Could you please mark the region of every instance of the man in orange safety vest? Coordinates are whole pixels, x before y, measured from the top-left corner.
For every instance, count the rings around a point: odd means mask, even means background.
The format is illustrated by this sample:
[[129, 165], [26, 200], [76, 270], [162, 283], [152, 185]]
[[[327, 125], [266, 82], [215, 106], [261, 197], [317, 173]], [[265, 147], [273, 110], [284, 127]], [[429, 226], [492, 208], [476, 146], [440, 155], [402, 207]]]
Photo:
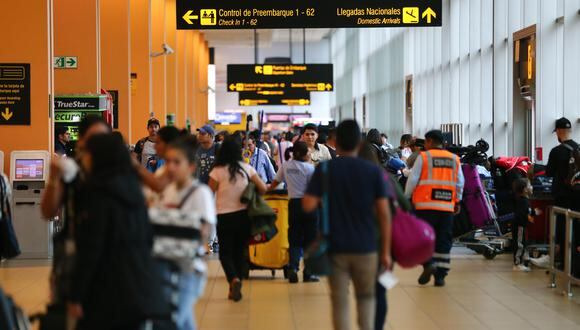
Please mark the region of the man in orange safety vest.
[[459, 157], [443, 149], [443, 133], [438, 130], [432, 130], [425, 135], [425, 147], [427, 151], [422, 152], [416, 160], [408, 179], [405, 191], [406, 195], [411, 198], [416, 215], [426, 221], [434, 228], [436, 235], [436, 243], [435, 252], [431, 261], [424, 265], [424, 270], [418, 281], [421, 285], [428, 284], [434, 274], [436, 287], [441, 287], [445, 286], [445, 280], [450, 268], [450, 252], [452, 247], [453, 223], [454, 215], [459, 213], [464, 184], [464, 180]]

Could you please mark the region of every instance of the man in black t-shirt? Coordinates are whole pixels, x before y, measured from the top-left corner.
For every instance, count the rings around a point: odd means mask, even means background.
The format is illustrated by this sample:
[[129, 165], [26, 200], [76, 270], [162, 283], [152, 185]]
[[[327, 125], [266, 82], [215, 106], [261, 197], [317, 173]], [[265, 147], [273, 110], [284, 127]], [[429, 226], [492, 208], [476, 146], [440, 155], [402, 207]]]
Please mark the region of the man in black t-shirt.
[[[335, 329], [347, 329], [351, 326], [349, 316], [349, 283], [353, 281], [357, 300], [358, 321], [360, 329], [373, 329], [375, 319], [375, 286], [380, 264], [382, 270], [389, 270], [391, 266], [390, 248], [391, 244], [391, 215], [383, 172], [378, 166], [357, 157], [361, 134], [358, 124], [352, 120], [346, 120], [337, 127], [337, 147], [339, 158], [323, 163], [316, 168], [303, 200], [303, 207], [306, 212], [313, 212], [325, 198], [329, 201], [323, 205], [323, 213], [322, 222], [328, 224], [329, 254], [333, 268], [329, 280], [331, 290], [332, 310]], [[381, 245], [377, 244], [376, 237], [381, 236]]]
[[565, 182], [569, 176], [570, 159], [572, 155], [572, 151], [579, 148], [578, 143], [571, 139], [571, 122], [565, 118], [561, 118], [556, 121], [555, 132], [560, 143], [561, 144], [551, 150], [547, 166], [547, 176], [554, 178], [552, 188], [552, 193], [555, 200], [555, 205], [564, 208], [577, 208], [580, 201], [574, 200], [574, 195], [568, 182]]
[[[566, 209], [580, 210], [580, 200], [578, 194], [572, 191], [571, 187], [567, 180], [570, 174], [570, 161], [573, 150], [579, 149], [579, 145], [571, 139], [571, 123], [568, 119], [563, 117], [556, 121], [555, 130], [560, 145], [552, 149], [550, 153], [546, 171], [548, 176], [553, 178], [552, 193], [554, 200], [554, 206]], [[565, 217], [558, 215], [556, 223], [556, 252], [555, 261], [556, 267], [563, 269], [564, 249], [563, 249], [565, 238]], [[579, 241], [579, 237], [574, 240]], [[578, 261], [573, 261], [574, 265]], [[572, 267], [575, 269], [579, 267]]]

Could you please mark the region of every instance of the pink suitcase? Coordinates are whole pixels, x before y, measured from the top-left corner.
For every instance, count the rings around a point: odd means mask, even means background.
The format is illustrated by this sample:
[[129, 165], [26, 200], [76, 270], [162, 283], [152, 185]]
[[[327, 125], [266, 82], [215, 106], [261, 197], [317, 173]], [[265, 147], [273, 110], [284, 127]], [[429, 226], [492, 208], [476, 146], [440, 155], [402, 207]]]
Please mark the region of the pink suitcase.
[[465, 182], [463, 194], [463, 203], [469, 216], [471, 222], [477, 229], [483, 227], [492, 221], [495, 217], [489, 197], [484, 189], [476, 165], [464, 164], [462, 166], [463, 174], [465, 178]]

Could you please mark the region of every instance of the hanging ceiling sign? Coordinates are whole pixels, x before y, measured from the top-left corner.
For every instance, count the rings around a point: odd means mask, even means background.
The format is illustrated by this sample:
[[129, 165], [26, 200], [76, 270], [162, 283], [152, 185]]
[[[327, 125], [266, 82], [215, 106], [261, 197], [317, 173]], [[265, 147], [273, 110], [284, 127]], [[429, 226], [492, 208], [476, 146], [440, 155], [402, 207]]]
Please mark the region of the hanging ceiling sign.
[[248, 92], [239, 92], [239, 106], [273, 106], [277, 105], [286, 106], [307, 106], [311, 104], [309, 92], [297, 90], [282, 90], [278, 91], [270, 91]]
[[296, 0], [287, 1], [257, 0], [177, 0], [176, 12], [177, 28], [182, 30], [223, 29], [264, 29], [287, 28], [346, 28], [379, 27], [411, 27], [415, 26], [428, 27], [442, 26], [441, 12], [442, 8], [442, 0]]
[[229, 92], [254, 92], [270, 90], [285, 90], [292, 89], [301, 90], [307, 92], [329, 92], [333, 91], [333, 64], [310, 64], [296, 65], [292, 64], [282, 65], [243, 65], [235, 64], [227, 66], [227, 84]]

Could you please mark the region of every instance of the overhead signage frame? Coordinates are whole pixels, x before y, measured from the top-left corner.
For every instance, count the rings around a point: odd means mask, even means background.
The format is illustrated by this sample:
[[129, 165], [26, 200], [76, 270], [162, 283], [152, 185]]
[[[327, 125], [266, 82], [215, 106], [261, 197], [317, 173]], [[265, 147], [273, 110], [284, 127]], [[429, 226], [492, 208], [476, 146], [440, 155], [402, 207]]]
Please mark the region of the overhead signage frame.
[[176, 16], [177, 28], [181, 30], [232, 29], [273, 29], [296, 28], [340, 28], [385, 27], [436, 27], [442, 25], [442, 0], [301, 0], [283, 1], [261, 0], [177, 0], [176, 7]]
[[227, 86], [229, 92], [256, 92], [272, 90], [295, 90], [307, 92], [330, 92], [334, 90], [333, 81], [333, 64], [283, 64], [261, 65], [231, 64], [227, 66]]

